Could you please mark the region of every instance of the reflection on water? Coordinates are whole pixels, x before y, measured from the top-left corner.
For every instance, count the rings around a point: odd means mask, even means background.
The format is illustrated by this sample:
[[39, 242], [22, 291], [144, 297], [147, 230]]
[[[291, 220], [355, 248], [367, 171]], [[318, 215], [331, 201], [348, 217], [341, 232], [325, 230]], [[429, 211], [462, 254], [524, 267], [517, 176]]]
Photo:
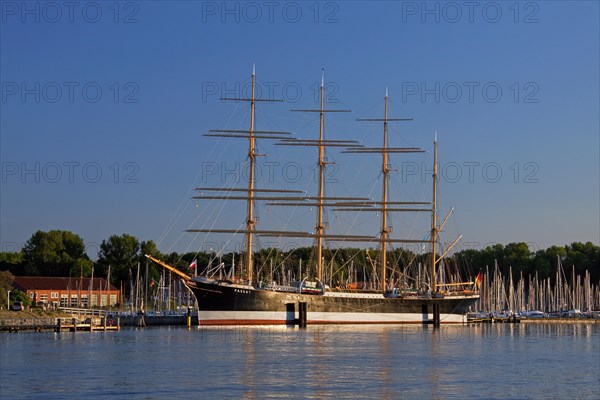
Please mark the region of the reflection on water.
[[37, 333], [0, 334], [0, 398], [65, 398], [100, 397], [120, 399], [147, 398], [196, 398], [200, 397], [237, 398], [447, 398], [547, 398], [600, 398], [600, 324], [484, 324], [465, 326], [444, 326], [438, 330], [421, 326], [309, 326], [307, 330], [285, 327], [198, 327], [194, 329], [166, 328], [126, 329], [119, 332]]

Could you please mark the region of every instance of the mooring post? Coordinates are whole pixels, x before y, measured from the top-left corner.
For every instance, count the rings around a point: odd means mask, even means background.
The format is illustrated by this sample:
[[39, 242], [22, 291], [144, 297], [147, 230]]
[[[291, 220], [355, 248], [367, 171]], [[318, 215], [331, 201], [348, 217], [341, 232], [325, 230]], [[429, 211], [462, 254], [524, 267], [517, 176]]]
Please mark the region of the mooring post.
[[146, 325], [144, 317], [144, 313], [145, 312], [141, 311], [139, 313], [138, 311], [138, 316], [137, 327], [146, 327]]
[[191, 329], [191, 309], [192, 308], [188, 307], [187, 312], [187, 319], [186, 317], [187, 327], [189, 329]]
[[299, 324], [299, 319], [295, 319], [295, 304], [293, 303], [287, 303], [286, 306], [286, 325], [290, 326], [289, 325], [293, 326]]
[[302, 328], [306, 328], [307, 326], [307, 303], [305, 302], [300, 302], [298, 303], [299, 313], [299, 327]]
[[439, 328], [440, 326], [440, 308], [438, 303], [433, 303], [433, 324], [434, 328]]

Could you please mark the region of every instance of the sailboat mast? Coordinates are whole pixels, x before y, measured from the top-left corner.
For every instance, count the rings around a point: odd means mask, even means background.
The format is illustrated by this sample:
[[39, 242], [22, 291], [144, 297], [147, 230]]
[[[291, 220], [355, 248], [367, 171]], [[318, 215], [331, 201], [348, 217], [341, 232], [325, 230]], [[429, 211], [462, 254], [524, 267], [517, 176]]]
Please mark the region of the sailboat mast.
[[250, 285], [252, 284], [253, 276], [253, 232], [255, 223], [253, 214], [254, 202], [255, 167], [255, 161], [256, 157], [255, 150], [254, 125], [255, 107], [255, 69], [253, 66], [251, 89], [251, 97], [250, 102], [251, 106], [249, 136], [249, 153], [248, 151], [249, 165], [248, 192], [247, 205], [246, 232], [246, 263], [247, 279]]
[[317, 261], [317, 279], [322, 282], [322, 253], [324, 228], [323, 219], [323, 209], [324, 183], [326, 168], [325, 154], [324, 137], [324, 74], [322, 74], [322, 79], [320, 91], [320, 115], [319, 138], [319, 182], [318, 189], [317, 212], [317, 223], [315, 228], [315, 232], [317, 237], [317, 247], [316, 251]]
[[435, 292], [437, 288], [436, 265], [436, 253], [437, 229], [437, 159], [437, 130], [435, 133], [433, 155], [433, 172], [432, 176], [433, 180], [432, 201], [432, 211], [431, 234], [431, 255], [432, 275], [432, 279], [431, 286], [432, 292]]
[[388, 145], [388, 92], [386, 87], [383, 131], [382, 170], [383, 183], [382, 194], [382, 206], [380, 240], [381, 238], [380, 244], [381, 252], [380, 256], [381, 268], [381, 288], [384, 292], [387, 287], [386, 277], [387, 257], [387, 243], [388, 233], [387, 224], [387, 205], [388, 183], [389, 168], [388, 167], [388, 154], [386, 150]]

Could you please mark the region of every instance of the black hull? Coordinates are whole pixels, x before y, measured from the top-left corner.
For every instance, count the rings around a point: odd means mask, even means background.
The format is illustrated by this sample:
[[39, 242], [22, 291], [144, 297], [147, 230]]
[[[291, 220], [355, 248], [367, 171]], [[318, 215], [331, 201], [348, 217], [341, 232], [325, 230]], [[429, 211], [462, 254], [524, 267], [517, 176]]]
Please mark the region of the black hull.
[[441, 323], [459, 323], [466, 322], [465, 314], [478, 299], [477, 295], [465, 296], [451, 296], [440, 298], [410, 297], [400, 298], [387, 298], [375, 293], [371, 294], [346, 293], [334, 292], [323, 295], [313, 294], [305, 294], [258, 289], [247, 286], [210, 281], [192, 280], [186, 283], [198, 300], [199, 308], [199, 323], [203, 325], [254, 324], [292, 324], [297, 317], [298, 303], [305, 302], [307, 306], [307, 318], [309, 324], [320, 323], [431, 323], [434, 303], [440, 306]]

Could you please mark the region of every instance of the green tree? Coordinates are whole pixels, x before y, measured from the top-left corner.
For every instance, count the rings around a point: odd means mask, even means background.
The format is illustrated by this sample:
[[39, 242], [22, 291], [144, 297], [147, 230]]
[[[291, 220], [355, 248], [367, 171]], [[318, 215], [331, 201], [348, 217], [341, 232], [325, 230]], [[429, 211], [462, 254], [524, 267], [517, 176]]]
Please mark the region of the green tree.
[[6, 270], [10, 271], [13, 275], [17, 275], [17, 276], [25, 274], [25, 267], [23, 261], [23, 251], [17, 252], [0, 252], [0, 270]]
[[513, 278], [517, 278], [520, 272], [529, 273], [533, 257], [531, 252], [527, 243], [522, 242], [518, 243], [510, 243], [504, 247], [503, 251], [504, 257], [504, 263], [507, 265], [503, 265], [505, 271], [503, 272], [507, 273], [506, 268], [508, 267], [512, 267], [513, 274]]
[[48, 232], [38, 231], [28, 240], [23, 248], [23, 263], [25, 266], [25, 272], [27, 275], [50, 276], [76, 276], [82, 274], [88, 277], [91, 271], [92, 263], [85, 251], [85, 244], [80, 236], [69, 231], [52, 230]]
[[31, 300], [25, 292], [18, 290], [14, 290], [10, 292], [11, 302], [22, 301], [25, 307], [29, 307], [31, 304]]
[[113, 235], [106, 240], [101, 241], [95, 273], [96, 276], [107, 276], [110, 265], [110, 282], [118, 288], [123, 281], [125, 288], [129, 288], [128, 283], [132, 273], [135, 273], [135, 268], [137, 268], [137, 264], [140, 260], [140, 244], [137, 238], [129, 234]]
[[575, 242], [570, 245], [565, 246], [566, 255], [563, 261], [563, 265], [566, 271], [569, 271], [573, 265], [577, 274], [583, 274], [587, 269], [590, 273], [592, 280], [598, 280], [600, 277], [600, 247], [595, 245], [591, 242], [582, 243], [580, 242]]
[[144, 268], [140, 270], [145, 272], [145, 266], [148, 265], [148, 273], [147, 282], [158, 281], [160, 274], [161, 267], [150, 261], [146, 258], [146, 255], [149, 255], [162, 261], [165, 261], [165, 257], [158, 249], [155, 243], [151, 240], [141, 242], [140, 247], [139, 261], [141, 266], [144, 266]]
[[551, 247], [537, 251], [531, 262], [531, 268], [529, 272], [532, 276], [537, 272], [539, 278], [544, 279], [548, 277], [554, 277], [556, 269], [558, 265], [558, 259], [563, 260], [565, 259], [567, 253], [565, 247], [559, 246], [551, 246]]
[[144, 255], [149, 255], [154, 257], [158, 259], [163, 259], [164, 257], [160, 252], [157, 247], [155, 243], [151, 240], [148, 241], [145, 241], [141, 242], [140, 247], [140, 262], [146, 262], [144, 261], [148, 259]]
[[8, 271], [0, 271], [0, 307], [7, 309], [9, 305], [7, 302], [8, 298], [7, 291], [12, 289], [12, 285], [14, 280], [14, 276]]

